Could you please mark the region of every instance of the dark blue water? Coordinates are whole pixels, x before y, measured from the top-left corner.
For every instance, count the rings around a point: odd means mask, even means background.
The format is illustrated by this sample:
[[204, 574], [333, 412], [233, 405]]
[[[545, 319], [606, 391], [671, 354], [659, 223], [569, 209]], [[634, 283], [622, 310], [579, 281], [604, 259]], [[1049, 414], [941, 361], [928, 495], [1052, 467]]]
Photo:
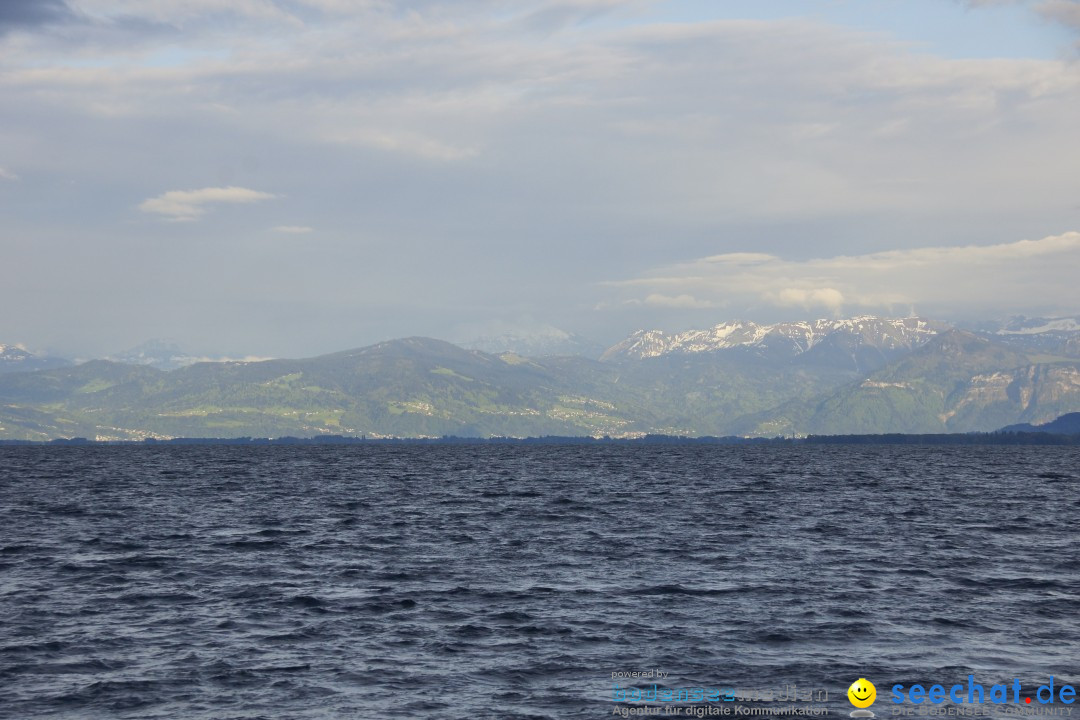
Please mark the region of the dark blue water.
[[[877, 717], [890, 717], [889, 687], [916, 684], [1023, 681], [1025, 696], [1054, 675], [1056, 685], [1080, 681], [1080, 453], [1068, 447], [697, 447], [318, 446], [312, 447], [112, 447], [0, 449], [0, 718], [599, 718], [613, 715], [612, 673], [660, 669], [667, 678], [629, 681], [638, 686], [824, 690], [831, 716], [847, 717], [846, 687], [861, 676], [878, 685]], [[775, 699], [741, 704], [761, 708], [791, 705]]]

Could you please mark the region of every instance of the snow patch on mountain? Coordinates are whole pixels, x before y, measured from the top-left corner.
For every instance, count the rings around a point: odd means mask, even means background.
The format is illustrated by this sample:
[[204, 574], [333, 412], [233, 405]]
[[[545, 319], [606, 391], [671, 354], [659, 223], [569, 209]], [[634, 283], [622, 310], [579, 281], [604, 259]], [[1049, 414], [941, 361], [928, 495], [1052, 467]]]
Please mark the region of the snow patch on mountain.
[[1020, 316], [1008, 319], [1002, 327], [995, 332], [999, 335], [1030, 335], [1048, 333], [1073, 333], [1080, 332], [1080, 317], [1038, 318], [1028, 318]]
[[0, 344], [0, 373], [13, 372], [27, 372], [44, 369], [59, 367], [69, 364], [67, 360], [55, 357], [38, 355], [28, 350], [26, 346], [20, 343], [13, 344]]
[[759, 324], [748, 321], [736, 321], [721, 323], [709, 329], [670, 333], [658, 330], [639, 330], [605, 352], [602, 359], [659, 357], [663, 355], [716, 352], [740, 347], [773, 351], [793, 355], [805, 353], [826, 340], [840, 336], [854, 343], [887, 350], [911, 349], [926, 342], [948, 326], [916, 317], [892, 319], [866, 315], [839, 320], [827, 319], [770, 324]]

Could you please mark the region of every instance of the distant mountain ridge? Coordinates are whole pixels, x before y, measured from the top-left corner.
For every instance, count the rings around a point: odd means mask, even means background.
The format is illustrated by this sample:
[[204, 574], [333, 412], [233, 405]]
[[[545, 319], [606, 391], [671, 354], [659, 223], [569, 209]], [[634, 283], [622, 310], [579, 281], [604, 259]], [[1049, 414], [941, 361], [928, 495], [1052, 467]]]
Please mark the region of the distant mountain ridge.
[[96, 360], [74, 366], [0, 374], [0, 439], [201, 437], [349, 435], [380, 437], [588, 435], [630, 437], [646, 434], [755, 436], [989, 431], [1023, 423], [1035, 426], [1080, 409], [1080, 354], [1071, 354], [1069, 342], [1080, 337], [1064, 323], [1026, 324], [1023, 329], [1049, 328], [1041, 332], [998, 333], [999, 325], [971, 333], [920, 318], [887, 319], [866, 317], [782, 324], [724, 323], [709, 330], [649, 336], [649, 346], [638, 332], [605, 354], [604, 362], [576, 356], [529, 357], [513, 352], [493, 354], [427, 338], [407, 338], [308, 359], [196, 363], [166, 372], [151, 365]]
[[194, 357], [182, 350], [178, 345], [159, 339], [152, 339], [120, 353], [110, 356], [105, 359], [120, 363], [149, 366], [164, 370], [172, 370], [199, 362], [200, 358]]
[[1036, 425], [1025, 423], [1011, 425], [1001, 428], [999, 432], [1030, 432], [1073, 435], [1080, 434], [1080, 412], [1073, 412], [1061, 416], [1049, 422]]
[[55, 357], [38, 355], [31, 352], [21, 345], [8, 345], [0, 344], [0, 373], [19, 372], [27, 372], [64, 366], [71, 364], [67, 360]]
[[173, 370], [203, 362], [228, 362], [265, 360], [270, 358], [253, 358], [209, 357], [193, 355], [183, 350], [174, 343], [158, 339], [153, 339], [118, 354], [107, 356], [105, 360], [126, 364], [148, 366], [163, 370]]
[[1043, 317], [1033, 318], [1022, 316], [1013, 316], [1002, 323], [996, 331], [997, 335], [1024, 335], [1054, 333], [1080, 333], [1080, 316], [1047, 318]]
[[1000, 323], [991, 330], [981, 333], [986, 337], [1017, 347], [1074, 357], [1080, 357], [1080, 317], [1074, 316], [1048, 318], [1044, 317], [1030, 318], [1022, 316], [1014, 316]]
[[577, 334], [568, 332], [549, 325], [534, 328], [509, 331], [481, 336], [460, 344], [465, 348], [479, 350], [494, 354], [509, 352], [530, 357], [559, 356], [579, 356], [594, 359], [600, 355], [603, 350], [603, 346]]

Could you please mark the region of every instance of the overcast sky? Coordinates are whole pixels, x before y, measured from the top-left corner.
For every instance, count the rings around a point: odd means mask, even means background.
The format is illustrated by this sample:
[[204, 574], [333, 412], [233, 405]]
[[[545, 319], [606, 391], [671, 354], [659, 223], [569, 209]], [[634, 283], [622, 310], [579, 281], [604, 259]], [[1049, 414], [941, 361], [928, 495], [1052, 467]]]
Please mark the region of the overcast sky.
[[1080, 3], [1070, 0], [670, 0], [154, 0], [3, 0], [0, 9], [0, 341], [84, 356], [116, 352], [153, 337], [171, 339], [194, 354], [311, 355], [413, 334], [461, 340], [486, 331], [549, 324], [611, 343], [638, 327], [685, 329], [737, 318], [764, 321], [874, 313], [955, 319], [1080, 312]]

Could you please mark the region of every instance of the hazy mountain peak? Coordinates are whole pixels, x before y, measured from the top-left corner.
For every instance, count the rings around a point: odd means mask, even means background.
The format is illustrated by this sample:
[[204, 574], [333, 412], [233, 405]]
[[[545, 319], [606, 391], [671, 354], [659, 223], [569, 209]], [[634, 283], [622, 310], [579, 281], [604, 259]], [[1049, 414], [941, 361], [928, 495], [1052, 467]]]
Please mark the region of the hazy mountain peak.
[[193, 364], [205, 359], [192, 356], [184, 351], [177, 344], [161, 339], [152, 339], [121, 352], [107, 357], [106, 359], [130, 365], [143, 365], [165, 370], [169, 370]]
[[0, 373], [9, 372], [27, 372], [64, 366], [70, 363], [66, 360], [61, 358], [38, 355], [30, 351], [21, 343], [13, 344], [0, 344]]
[[538, 326], [508, 329], [497, 333], [487, 334], [462, 343], [463, 347], [482, 351], [493, 354], [512, 353], [526, 357], [577, 355], [596, 358], [604, 348], [600, 345], [579, 335], [546, 324]]
[[239, 357], [215, 356], [197, 356], [189, 353], [170, 341], [158, 339], [152, 339], [120, 353], [106, 357], [105, 359], [123, 364], [148, 366], [161, 370], [172, 370], [190, 366], [199, 363], [242, 363], [261, 362], [273, 358], [250, 355]]

